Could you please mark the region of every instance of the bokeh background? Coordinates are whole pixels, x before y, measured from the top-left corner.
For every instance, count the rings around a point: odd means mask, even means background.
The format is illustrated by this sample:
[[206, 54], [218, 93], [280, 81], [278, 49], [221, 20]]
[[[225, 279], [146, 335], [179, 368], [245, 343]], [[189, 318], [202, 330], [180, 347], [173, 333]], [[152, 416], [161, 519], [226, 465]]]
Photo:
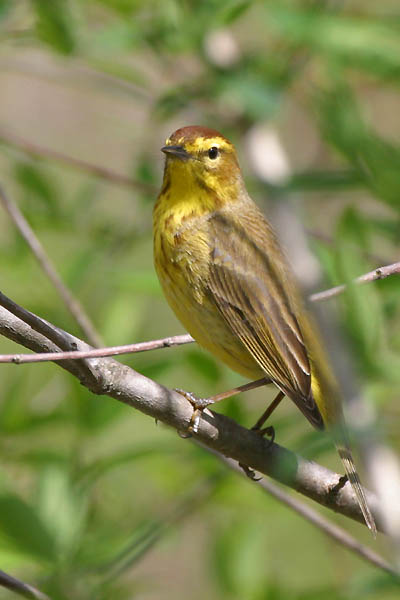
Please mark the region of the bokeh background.
[[[400, 240], [400, 10], [398, 1], [213, 0], [0, 0], [0, 180], [30, 223], [66, 283], [86, 309], [106, 345], [128, 344], [183, 332], [165, 302], [152, 265], [151, 214], [162, 175], [161, 147], [169, 133], [182, 125], [201, 124], [219, 129], [236, 144], [250, 194], [273, 219], [280, 204], [289, 199], [307, 227], [310, 245], [324, 272], [326, 288], [398, 259]], [[54, 364], [1, 366], [0, 405], [0, 564], [3, 569], [32, 582], [58, 600], [221, 598], [263, 600], [398, 599], [399, 587], [391, 577], [366, 564], [248, 482], [224, 470], [214, 457], [143, 415], [111, 399], [93, 396]], [[349, 344], [365, 400], [377, 413], [377, 429], [395, 451], [399, 450], [400, 318], [400, 280], [398, 276], [353, 289], [333, 302]], [[79, 336], [84, 336], [6, 213], [0, 209], [1, 290], [23, 306]], [[244, 382], [241, 378], [192, 345], [119, 359], [158, 382], [206, 396]], [[318, 438], [292, 404], [286, 401], [272, 419], [280, 443], [337, 470], [341, 467], [329, 444]], [[223, 402], [218, 409], [251, 426], [273, 392], [260, 390]], [[325, 510], [324, 514], [387, 556], [391, 555], [382, 541], [373, 542], [365, 528]], [[20, 351], [17, 346], [1, 338], [0, 353]], [[108, 170], [109, 178], [89, 172], [86, 162]], [[0, 599], [13, 595], [0, 589]]]

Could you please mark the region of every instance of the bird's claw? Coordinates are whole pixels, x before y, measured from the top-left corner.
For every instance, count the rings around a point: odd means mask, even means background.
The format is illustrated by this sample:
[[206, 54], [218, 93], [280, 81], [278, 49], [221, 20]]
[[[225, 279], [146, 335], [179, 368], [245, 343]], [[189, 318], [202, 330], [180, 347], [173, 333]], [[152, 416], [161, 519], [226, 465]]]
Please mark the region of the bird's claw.
[[343, 475], [339, 479], [338, 483], [332, 486], [331, 487], [328, 493], [328, 497], [332, 498], [330, 499], [335, 499], [337, 495], [343, 487], [344, 487], [348, 480], [348, 478], [347, 474]]
[[249, 467], [249, 466], [239, 462], [239, 466], [244, 472], [247, 477], [253, 481], [258, 482], [256, 481], [260, 481], [262, 479], [261, 477], [257, 477], [255, 471]]
[[[199, 429], [200, 420], [202, 412], [210, 405], [215, 401], [211, 398], [198, 398], [191, 392], [186, 391], [179, 388], [175, 388], [174, 391], [175, 391], [184, 397], [189, 401], [193, 408], [193, 412], [188, 428], [189, 434], [193, 433], [197, 433]], [[190, 435], [186, 435], [186, 437], [190, 437]]]
[[267, 448], [270, 448], [274, 442], [275, 438], [275, 430], [273, 426], [269, 426], [262, 429], [254, 429], [262, 438], [266, 435], [270, 437]]
[[[270, 436], [268, 443], [267, 449], [271, 447], [274, 442], [275, 438], [275, 430], [273, 426], [269, 426], [262, 429], [259, 429], [256, 425], [251, 429], [263, 438], [266, 435]], [[249, 479], [256, 482], [261, 480], [261, 477], [256, 477], [255, 471], [248, 466], [240, 462], [239, 465]]]

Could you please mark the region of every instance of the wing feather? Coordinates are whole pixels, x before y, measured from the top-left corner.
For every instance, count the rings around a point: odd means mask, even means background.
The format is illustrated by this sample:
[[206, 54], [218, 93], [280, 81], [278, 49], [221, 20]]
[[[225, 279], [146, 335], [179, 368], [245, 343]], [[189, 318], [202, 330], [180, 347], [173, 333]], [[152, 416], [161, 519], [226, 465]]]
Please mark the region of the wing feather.
[[[209, 221], [209, 232], [212, 246], [208, 286], [209, 295], [232, 330], [239, 338], [258, 364], [280, 389], [292, 399], [314, 426], [323, 427], [322, 419], [311, 392], [311, 369], [300, 326], [297, 317], [296, 295], [285, 260], [270, 228], [259, 212], [254, 215], [256, 222], [247, 215], [247, 222], [241, 217], [240, 222], [227, 213], [221, 211], [214, 214]], [[262, 239], [254, 239], [253, 230], [263, 233]], [[265, 227], [260, 227], [260, 219], [263, 219]]]

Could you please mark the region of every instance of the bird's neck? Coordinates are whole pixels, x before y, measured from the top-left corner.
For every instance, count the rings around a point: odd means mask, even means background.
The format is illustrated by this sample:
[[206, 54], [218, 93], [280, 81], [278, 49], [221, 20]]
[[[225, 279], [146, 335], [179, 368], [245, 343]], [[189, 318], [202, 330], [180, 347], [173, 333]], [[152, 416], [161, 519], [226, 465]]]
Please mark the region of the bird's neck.
[[201, 216], [222, 209], [227, 203], [231, 203], [237, 198], [243, 197], [243, 191], [246, 195], [244, 183], [240, 174], [236, 176], [227, 176], [222, 180], [220, 175], [204, 172], [201, 177], [185, 162], [174, 164], [172, 169], [167, 163], [165, 169], [162, 189], [155, 207], [155, 213], [161, 211], [165, 219], [173, 219], [179, 221], [190, 216]]

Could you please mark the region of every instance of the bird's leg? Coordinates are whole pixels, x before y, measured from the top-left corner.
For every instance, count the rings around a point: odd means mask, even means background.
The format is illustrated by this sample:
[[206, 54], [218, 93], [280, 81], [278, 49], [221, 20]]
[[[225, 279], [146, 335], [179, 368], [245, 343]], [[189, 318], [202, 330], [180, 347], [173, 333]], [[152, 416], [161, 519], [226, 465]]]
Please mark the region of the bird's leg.
[[193, 412], [190, 423], [188, 428], [190, 432], [197, 433], [199, 425], [200, 418], [202, 411], [210, 405], [233, 396], [233, 395], [254, 389], [258, 387], [272, 383], [270, 379], [266, 378], [262, 378], [245, 384], [213, 396], [206, 398], [198, 398], [192, 393], [178, 388], [174, 390], [185, 397], [191, 404], [193, 408]]
[[[284, 396], [284, 392], [280, 391], [275, 398], [256, 422], [251, 429], [256, 432], [263, 437], [265, 435], [270, 436], [269, 446], [273, 443], [275, 438], [275, 431], [273, 426], [270, 426], [263, 428], [262, 427], [270, 416], [280, 403]], [[255, 476], [255, 472], [249, 466], [239, 462], [239, 465], [247, 476], [252, 480], [259, 481], [260, 479]]]
[[266, 434], [271, 436], [272, 440], [270, 441], [272, 442], [275, 435], [274, 431], [273, 426], [265, 427], [267, 428], [262, 429], [262, 427], [280, 403], [284, 396], [284, 392], [280, 391], [272, 402], [267, 408], [254, 425], [251, 429], [257, 432], [262, 436]]
[[269, 378], [262, 378], [237, 387], [213, 396], [208, 399], [211, 403], [215, 403], [230, 397], [236, 394], [251, 390], [266, 385], [273, 383]]

